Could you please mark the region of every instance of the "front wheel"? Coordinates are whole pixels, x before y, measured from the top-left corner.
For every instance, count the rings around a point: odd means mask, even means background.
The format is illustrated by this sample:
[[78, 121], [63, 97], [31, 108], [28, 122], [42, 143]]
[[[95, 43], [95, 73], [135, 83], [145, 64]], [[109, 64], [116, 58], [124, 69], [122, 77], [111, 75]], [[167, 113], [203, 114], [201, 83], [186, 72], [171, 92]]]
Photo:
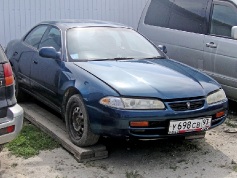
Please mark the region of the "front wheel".
[[78, 146], [83, 147], [93, 145], [98, 142], [99, 138], [99, 135], [95, 135], [95, 134], [91, 132], [89, 119], [87, 113], [86, 108], [80, 95], [76, 94], [77, 95], [74, 95], [70, 98], [69, 99], [66, 106], [66, 113], [65, 117], [67, 130], [70, 138], [73, 143]]

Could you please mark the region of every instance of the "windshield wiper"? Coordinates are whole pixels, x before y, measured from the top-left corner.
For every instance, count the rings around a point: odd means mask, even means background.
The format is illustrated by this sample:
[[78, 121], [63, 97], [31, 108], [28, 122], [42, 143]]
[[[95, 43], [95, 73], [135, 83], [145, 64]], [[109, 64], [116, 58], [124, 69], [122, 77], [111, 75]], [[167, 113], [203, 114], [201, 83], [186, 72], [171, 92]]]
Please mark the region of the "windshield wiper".
[[119, 57], [115, 57], [117, 58], [109, 58], [99, 59], [95, 59], [91, 61], [100, 61], [113, 60], [122, 60], [135, 59], [133, 58]]
[[118, 57], [116, 58], [111, 59], [114, 60], [122, 60], [133, 59], [135, 58], [127, 57]]
[[164, 59], [166, 57], [162, 56], [153, 56], [155, 57], [151, 57], [143, 58], [144, 59]]
[[107, 61], [112, 60], [124, 60], [135, 59], [139, 59], [137, 60], [142, 59], [165, 59], [165, 57], [163, 56], [154, 56], [154, 57], [140, 58], [134, 58], [130, 57], [132, 58], [128, 57], [127, 58], [125, 57], [108, 58], [100, 59], [94, 59], [90, 61], [104, 61], [109, 60]]

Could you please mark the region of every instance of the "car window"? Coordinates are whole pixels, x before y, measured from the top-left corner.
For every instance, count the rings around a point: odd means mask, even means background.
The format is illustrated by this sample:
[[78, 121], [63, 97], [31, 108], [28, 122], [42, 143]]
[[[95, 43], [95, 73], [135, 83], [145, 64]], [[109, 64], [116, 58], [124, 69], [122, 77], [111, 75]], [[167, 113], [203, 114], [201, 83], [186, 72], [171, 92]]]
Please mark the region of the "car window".
[[25, 37], [24, 42], [36, 48], [37, 48], [46, 30], [48, 26], [44, 25], [41, 25], [36, 27]]
[[174, 29], [190, 32], [199, 33], [204, 33], [206, 28], [205, 19], [205, 11], [208, 1], [209, 0], [156, 0], [152, 0], [147, 12], [145, 19], [145, 24], [156, 26], [164, 27]]
[[170, 11], [172, 4], [173, 3], [169, 0], [152, 0], [150, 5], [147, 11], [147, 13], [145, 19], [145, 24], [156, 26], [164, 27], [168, 27], [168, 23], [169, 19]]
[[5, 54], [1, 46], [0, 47], [0, 62], [4, 62], [7, 61], [6, 55]]
[[185, 31], [189, 32], [200, 33], [204, 33], [205, 23], [205, 11], [207, 4], [207, 0], [175, 0], [173, 5], [172, 8], [169, 21], [169, 28]]
[[46, 35], [45, 35], [40, 43], [39, 48], [46, 47], [53, 47], [57, 50], [55, 51], [59, 51], [61, 48], [61, 35], [60, 30], [54, 27], [52, 27]]
[[220, 36], [231, 37], [231, 29], [233, 26], [237, 26], [237, 12], [233, 6], [224, 5], [218, 4], [214, 4], [212, 17], [211, 22], [210, 34], [216, 35]]

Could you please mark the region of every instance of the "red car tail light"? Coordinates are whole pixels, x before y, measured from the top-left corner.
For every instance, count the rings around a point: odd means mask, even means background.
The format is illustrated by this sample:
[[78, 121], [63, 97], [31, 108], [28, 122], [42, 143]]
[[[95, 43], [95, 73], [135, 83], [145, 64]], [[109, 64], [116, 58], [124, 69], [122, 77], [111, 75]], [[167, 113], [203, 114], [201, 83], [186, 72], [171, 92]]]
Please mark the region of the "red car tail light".
[[5, 63], [4, 65], [3, 63], [4, 75], [5, 81], [5, 85], [8, 86], [12, 85], [14, 83], [14, 79], [12, 69], [10, 63]]
[[11, 125], [13, 126], [10, 126], [6, 128], [7, 132], [7, 133], [11, 133], [14, 132], [15, 128], [15, 125]]
[[5, 128], [0, 129], [0, 136], [3, 135], [11, 133], [15, 131], [15, 125], [11, 125], [13, 126], [9, 126]]

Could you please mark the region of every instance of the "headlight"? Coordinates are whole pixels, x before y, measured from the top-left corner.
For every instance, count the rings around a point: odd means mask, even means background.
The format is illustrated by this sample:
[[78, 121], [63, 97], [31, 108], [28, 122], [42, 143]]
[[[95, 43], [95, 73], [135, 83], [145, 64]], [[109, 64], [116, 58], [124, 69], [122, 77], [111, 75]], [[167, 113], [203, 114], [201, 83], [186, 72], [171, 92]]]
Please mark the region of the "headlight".
[[207, 102], [209, 105], [215, 103], [219, 102], [226, 99], [226, 97], [225, 93], [223, 89], [219, 90], [217, 92], [213, 93], [208, 96], [207, 97]]
[[127, 98], [109, 97], [105, 97], [100, 100], [100, 104], [111, 107], [115, 108], [126, 109], [139, 109], [143, 110], [150, 109], [154, 109], [160, 110], [165, 109], [165, 106], [163, 102], [159, 100], [145, 99], [141, 99]]

